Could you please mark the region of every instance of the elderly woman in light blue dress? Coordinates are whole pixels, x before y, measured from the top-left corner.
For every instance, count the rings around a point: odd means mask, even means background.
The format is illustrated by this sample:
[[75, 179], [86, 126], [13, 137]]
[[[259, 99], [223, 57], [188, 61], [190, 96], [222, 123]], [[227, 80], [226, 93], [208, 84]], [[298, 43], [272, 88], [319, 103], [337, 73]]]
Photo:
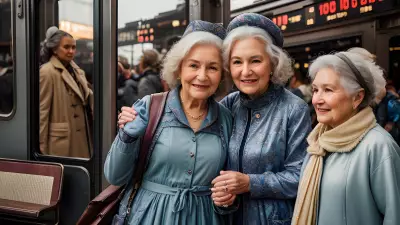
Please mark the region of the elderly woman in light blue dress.
[[357, 225], [400, 225], [400, 149], [389, 133], [377, 124], [375, 116], [370, 105], [373, 100], [385, 86], [385, 82], [382, 69], [371, 59], [354, 52], [340, 52], [319, 57], [312, 63], [309, 72], [312, 81], [313, 91], [313, 103], [319, 123], [310, 134], [308, 139], [309, 146], [307, 150], [308, 154], [304, 162], [292, 225], [336, 225], [340, 224]]
[[[212, 201], [210, 188], [211, 182], [219, 173], [226, 163], [229, 140], [232, 128], [231, 112], [212, 98], [221, 86], [223, 78], [223, 67], [221, 53], [225, 31], [222, 26], [202, 21], [194, 21], [189, 24], [183, 37], [179, 42], [175, 44], [165, 58], [163, 76], [173, 90], [169, 93], [163, 115], [157, 128], [150, 151], [151, 152], [141, 186], [133, 202], [132, 209], [128, 223], [132, 225], [158, 225], [167, 224], [214, 225], [225, 224], [225, 217], [219, 214], [227, 214], [230, 209], [215, 207]], [[128, 184], [137, 164], [138, 153], [140, 148], [140, 137], [144, 134], [149, 118], [150, 95], [133, 104], [138, 113], [135, 120], [127, 124], [117, 135], [105, 162], [104, 171], [107, 180], [114, 185]], [[132, 189], [131, 184], [121, 203], [118, 215], [114, 216], [115, 221], [121, 221], [125, 217], [128, 198]], [[230, 195], [231, 203], [236, 196]]]
[[[264, 16], [252, 13], [246, 13], [238, 16], [232, 20], [227, 29], [229, 33], [224, 41], [224, 56], [225, 68], [229, 69], [232, 79], [239, 91], [231, 94], [224, 98], [220, 103], [230, 110], [234, 118], [233, 128], [229, 148], [227, 170], [220, 172], [220, 176], [213, 180], [213, 199], [217, 206], [231, 205], [232, 195], [240, 195], [239, 208], [235, 215], [234, 223], [241, 225], [253, 224], [290, 225], [292, 217], [299, 179], [301, 166], [306, 153], [307, 144], [306, 139], [311, 129], [311, 121], [308, 107], [305, 102], [284, 88], [287, 81], [293, 74], [290, 57], [282, 50], [283, 38], [280, 29], [270, 20]], [[124, 119], [121, 123], [134, 117], [130, 117], [131, 109], [124, 108]]]

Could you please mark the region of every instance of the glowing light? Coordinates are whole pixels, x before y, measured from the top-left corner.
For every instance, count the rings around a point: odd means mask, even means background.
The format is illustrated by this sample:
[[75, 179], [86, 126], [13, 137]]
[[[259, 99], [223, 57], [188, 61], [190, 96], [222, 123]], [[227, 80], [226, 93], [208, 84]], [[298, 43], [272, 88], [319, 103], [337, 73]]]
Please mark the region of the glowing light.
[[174, 27], [178, 27], [180, 25], [180, 21], [178, 20], [173, 20], [172, 23], [173, 28]]

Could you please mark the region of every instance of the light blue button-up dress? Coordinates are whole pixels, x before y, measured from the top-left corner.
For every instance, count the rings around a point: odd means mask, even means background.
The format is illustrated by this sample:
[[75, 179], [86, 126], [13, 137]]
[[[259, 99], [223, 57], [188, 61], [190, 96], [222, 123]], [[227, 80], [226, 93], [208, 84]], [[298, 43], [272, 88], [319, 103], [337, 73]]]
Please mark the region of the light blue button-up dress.
[[[231, 112], [210, 98], [208, 114], [199, 131], [195, 133], [190, 127], [182, 108], [179, 97], [179, 88], [171, 91], [168, 97], [163, 115], [155, 134], [150, 150], [151, 157], [149, 157], [147, 169], [144, 175], [142, 185], [134, 200], [129, 220], [129, 224], [159, 225], [164, 224], [172, 225], [177, 224], [204, 225], [225, 224], [226, 217], [221, 215], [228, 212], [215, 207], [210, 196], [210, 186], [212, 181], [224, 167], [227, 156], [228, 146], [232, 123]], [[105, 163], [104, 173], [108, 181], [114, 185], [130, 184], [130, 180], [136, 165], [140, 146], [138, 138], [143, 136], [148, 123], [150, 98], [147, 96], [133, 105], [138, 114], [137, 118], [125, 126], [124, 131], [120, 130], [110, 150]], [[129, 190], [123, 199], [116, 219], [123, 218], [126, 214], [127, 203], [130, 191], [132, 187], [128, 185]]]

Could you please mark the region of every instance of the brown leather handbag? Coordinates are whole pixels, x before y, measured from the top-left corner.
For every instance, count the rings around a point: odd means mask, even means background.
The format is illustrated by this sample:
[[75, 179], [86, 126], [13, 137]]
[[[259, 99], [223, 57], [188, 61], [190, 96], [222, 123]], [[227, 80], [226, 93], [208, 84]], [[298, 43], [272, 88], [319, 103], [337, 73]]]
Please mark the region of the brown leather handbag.
[[[110, 185], [91, 201], [77, 223], [77, 225], [100, 225], [111, 224], [114, 216], [117, 213], [121, 200], [125, 193], [125, 188], [127, 185], [121, 187]], [[149, 123], [146, 129], [145, 134], [142, 140], [138, 161], [138, 165], [132, 177], [132, 181], [134, 189], [132, 191], [129, 198], [127, 208], [127, 213], [125, 220], [129, 218], [133, 200], [137, 190], [138, 190], [144, 173], [151, 143], [158, 124], [162, 115], [168, 94], [168, 92], [159, 93], [151, 95], [150, 110], [150, 116]]]

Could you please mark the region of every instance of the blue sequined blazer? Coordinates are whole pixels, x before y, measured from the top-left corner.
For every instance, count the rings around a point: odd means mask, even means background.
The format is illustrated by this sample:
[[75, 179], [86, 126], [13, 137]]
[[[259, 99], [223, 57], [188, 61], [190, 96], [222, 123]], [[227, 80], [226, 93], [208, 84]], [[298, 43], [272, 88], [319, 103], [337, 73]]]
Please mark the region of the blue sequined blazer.
[[251, 100], [239, 92], [231, 93], [220, 102], [232, 111], [234, 121], [232, 135], [229, 145], [228, 160], [228, 169], [240, 171], [250, 176], [250, 193], [243, 194], [240, 207], [235, 216], [237, 224], [246, 225], [250, 224], [259, 225], [265, 224], [272, 225], [290, 225], [299, 181], [299, 176], [303, 160], [306, 154], [307, 143], [306, 138], [311, 130], [311, 123], [309, 109], [305, 102], [281, 86], [270, 84], [266, 93], [257, 99]]

